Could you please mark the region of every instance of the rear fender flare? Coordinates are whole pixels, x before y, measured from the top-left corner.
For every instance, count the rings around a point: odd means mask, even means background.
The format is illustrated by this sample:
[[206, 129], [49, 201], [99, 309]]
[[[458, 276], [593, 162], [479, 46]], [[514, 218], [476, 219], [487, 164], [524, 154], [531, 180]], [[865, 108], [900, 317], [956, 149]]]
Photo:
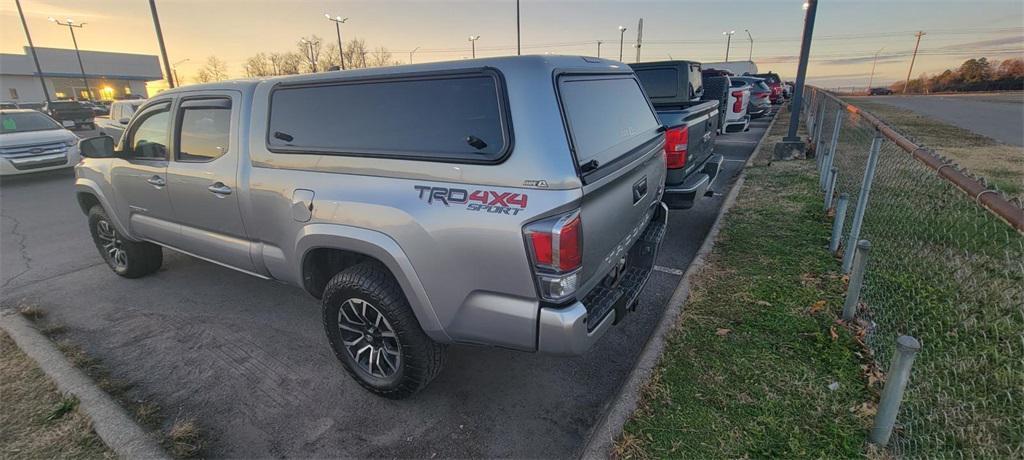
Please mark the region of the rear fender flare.
[[332, 224], [310, 224], [303, 227], [297, 240], [294, 253], [298, 257], [294, 266], [293, 279], [302, 280], [304, 260], [311, 250], [322, 248], [329, 248], [349, 251], [372, 257], [386, 266], [396, 279], [422, 328], [434, 340], [445, 344], [452, 341], [444, 330], [431, 304], [426, 292], [411, 262], [398, 244], [389, 236], [380, 232], [351, 226]]

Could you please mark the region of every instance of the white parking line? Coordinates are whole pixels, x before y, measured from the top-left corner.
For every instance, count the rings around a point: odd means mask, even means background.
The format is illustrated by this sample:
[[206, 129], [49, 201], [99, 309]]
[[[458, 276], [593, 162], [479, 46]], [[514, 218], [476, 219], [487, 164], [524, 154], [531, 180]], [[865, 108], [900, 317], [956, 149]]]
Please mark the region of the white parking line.
[[734, 140], [730, 140], [716, 139], [716, 143], [734, 144], [738, 144], [749, 145], [757, 144], [759, 141], [748, 141]]
[[684, 274], [684, 271], [680, 269], [670, 268], [656, 265], [652, 268], [657, 271], [677, 276], [680, 276]]

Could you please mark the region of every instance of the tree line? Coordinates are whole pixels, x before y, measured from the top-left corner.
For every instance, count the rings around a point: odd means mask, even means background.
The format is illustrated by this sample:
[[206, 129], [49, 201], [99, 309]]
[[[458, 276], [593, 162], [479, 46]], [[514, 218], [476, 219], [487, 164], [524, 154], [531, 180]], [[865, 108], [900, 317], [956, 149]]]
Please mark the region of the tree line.
[[[918, 78], [910, 80], [907, 88], [909, 93], [956, 92], [1010, 90], [1024, 90], [1024, 59], [1020, 58], [1007, 59], [1001, 62], [991, 62], [986, 57], [967, 59], [958, 69], [948, 69], [939, 74], [931, 75], [923, 74]], [[894, 92], [901, 93], [906, 82], [900, 81], [889, 86]]]
[[[344, 43], [344, 51], [340, 52], [337, 43], [324, 43], [319, 36], [315, 35], [298, 40], [295, 51], [273, 52], [260, 52], [246, 59], [241, 72], [248, 78], [310, 73], [337, 68], [351, 69], [397, 65], [402, 64], [394, 59], [390, 51], [382, 45], [371, 49], [362, 38], [353, 38]], [[209, 56], [203, 66], [194, 76], [194, 82], [202, 83], [225, 80], [229, 78], [228, 66], [223, 60], [215, 56]], [[340, 65], [344, 58], [344, 66]]]

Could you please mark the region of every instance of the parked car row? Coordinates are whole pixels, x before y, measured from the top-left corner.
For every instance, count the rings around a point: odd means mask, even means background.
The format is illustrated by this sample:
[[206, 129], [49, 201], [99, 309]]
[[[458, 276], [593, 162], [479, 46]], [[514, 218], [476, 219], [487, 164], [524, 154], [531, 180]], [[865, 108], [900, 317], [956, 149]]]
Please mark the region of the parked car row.
[[[69, 161], [77, 162], [76, 196], [100, 256], [116, 274], [133, 279], [156, 271], [162, 264], [162, 247], [177, 250], [251, 275], [296, 285], [320, 300], [327, 341], [347, 371], [361, 385], [377, 395], [400, 399], [424, 388], [443, 368], [446, 344], [466, 343], [561, 355], [583, 354], [613, 326], [627, 319], [650, 275], [666, 228], [668, 209], [687, 209], [708, 194], [724, 160], [714, 150], [717, 134], [747, 129], [755, 84], [740, 80], [704, 80], [699, 62], [671, 61], [624, 66], [616, 61], [574, 56], [527, 56], [446, 62], [202, 84], [168, 90], [147, 101], [114, 101], [108, 117], [95, 118], [102, 135], [75, 143], [62, 137]], [[28, 125], [16, 118], [35, 113], [38, 123], [63, 136], [75, 136], [40, 112], [3, 110], [5, 135], [10, 111], [12, 131]], [[64, 125], [80, 116], [57, 111]]]

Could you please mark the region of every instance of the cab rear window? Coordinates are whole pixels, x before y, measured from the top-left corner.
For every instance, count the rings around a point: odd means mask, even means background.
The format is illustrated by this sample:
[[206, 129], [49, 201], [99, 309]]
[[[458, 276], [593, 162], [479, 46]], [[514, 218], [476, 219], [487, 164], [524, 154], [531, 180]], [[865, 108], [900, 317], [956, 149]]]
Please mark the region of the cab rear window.
[[638, 70], [634, 71], [650, 98], [676, 98], [679, 86], [678, 77], [678, 71], [673, 68], [660, 69]]
[[492, 162], [500, 160], [508, 149], [510, 140], [504, 108], [504, 97], [497, 77], [489, 73], [474, 72], [470, 74], [399, 78], [374, 81], [341, 81], [299, 86], [282, 86], [272, 91], [268, 143], [271, 151], [373, 156], [464, 162]]
[[560, 98], [571, 135], [578, 164], [582, 167], [589, 164], [596, 168], [605, 165], [626, 154], [652, 139], [661, 126], [638, 83], [631, 75], [561, 76], [558, 81]]

